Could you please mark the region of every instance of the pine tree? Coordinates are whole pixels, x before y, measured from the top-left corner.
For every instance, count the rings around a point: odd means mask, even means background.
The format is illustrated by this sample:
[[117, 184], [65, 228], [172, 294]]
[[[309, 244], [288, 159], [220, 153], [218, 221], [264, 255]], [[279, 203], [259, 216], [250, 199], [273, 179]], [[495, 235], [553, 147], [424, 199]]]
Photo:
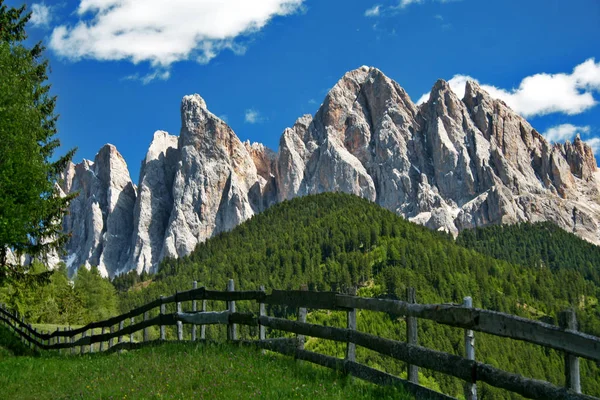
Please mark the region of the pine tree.
[[46, 83], [49, 64], [43, 57], [44, 47], [41, 42], [28, 49], [24, 41], [27, 37], [25, 26], [32, 14], [25, 11], [25, 6], [18, 8], [9, 8], [0, 0], [0, 282], [7, 279], [25, 280], [34, 274], [28, 274], [28, 268], [11, 260], [10, 253], [41, 258], [49, 252], [60, 248], [68, 238], [61, 230], [61, 221], [73, 196], [61, 197], [57, 182], [74, 154], [75, 148], [62, 157], [53, 156], [60, 143], [55, 137], [57, 117], [55, 113], [56, 96], [50, 96], [50, 85]]

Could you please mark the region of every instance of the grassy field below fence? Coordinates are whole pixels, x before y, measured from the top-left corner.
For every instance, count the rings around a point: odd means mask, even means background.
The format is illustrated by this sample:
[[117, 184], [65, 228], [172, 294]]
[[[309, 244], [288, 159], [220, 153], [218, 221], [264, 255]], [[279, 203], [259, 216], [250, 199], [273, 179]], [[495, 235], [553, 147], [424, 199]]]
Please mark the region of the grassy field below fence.
[[276, 399], [299, 398], [338, 399], [411, 399], [412, 397], [395, 388], [385, 388], [347, 377], [324, 368], [270, 353], [263, 355], [259, 350], [227, 344], [167, 343], [132, 351], [108, 354], [88, 354], [81, 356], [62, 356], [55, 354], [43, 354], [39, 356], [13, 356], [0, 358], [0, 383], [3, 398], [18, 399], [70, 399], [74, 398], [107, 399], [219, 399], [242, 398]]

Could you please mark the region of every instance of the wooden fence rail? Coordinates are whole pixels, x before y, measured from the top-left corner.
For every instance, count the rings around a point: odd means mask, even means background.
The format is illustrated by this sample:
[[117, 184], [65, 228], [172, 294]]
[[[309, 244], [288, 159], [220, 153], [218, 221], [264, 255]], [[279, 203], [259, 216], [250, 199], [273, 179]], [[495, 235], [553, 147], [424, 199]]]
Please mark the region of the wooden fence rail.
[[[378, 384], [399, 384], [419, 398], [449, 399], [449, 397], [418, 385], [418, 366], [465, 380], [465, 398], [477, 399], [476, 382], [480, 381], [534, 399], [596, 399], [581, 393], [578, 356], [600, 362], [600, 338], [578, 332], [573, 311], [561, 315], [561, 326], [556, 326], [503, 313], [473, 308], [469, 297], [463, 305], [443, 304], [416, 304], [414, 289], [407, 290], [408, 301], [366, 298], [334, 292], [308, 292], [305, 286], [300, 290], [274, 290], [268, 295], [262, 286], [260, 291], [235, 291], [232, 279], [225, 292], [197, 288], [195, 281], [193, 289], [155, 300], [124, 314], [75, 329], [60, 330], [50, 333], [39, 332], [3, 306], [0, 306], [0, 321], [10, 328], [29, 345], [48, 350], [72, 349], [74, 355], [78, 346], [82, 354], [88, 345], [91, 353], [98, 342], [98, 351], [134, 348], [133, 332], [143, 331], [143, 341], [149, 340], [148, 328], [154, 326], [160, 327], [160, 341], [165, 340], [165, 326], [177, 326], [177, 340], [183, 340], [183, 324], [192, 324], [192, 340], [197, 340], [196, 325], [202, 326], [199, 340], [205, 340], [205, 326], [213, 324], [227, 325], [227, 339], [244, 344], [251, 343], [261, 348], [274, 351], [325, 366]], [[566, 387], [562, 388], [549, 383], [506, 372], [475, 360], [475, 342], [473, 331], [530, 342], [565, 352]], [[428, 319], [442, 324], [465, 329], [465, 358], [419, 346], [416, 327], [418, 318]], [[407, 343], [357, 331], [356, 314], [357, 309], [383, 312], [396, 316], [404, 316], [407, 320]], [[356, 362], [356, 345], [407, 363], [408, 381]], [[306, 323], [307, 308], [347, 311], [347, 329]], [[341, 359], [304, 350], [304, 340], [306, 336], [314, 337], [346, 343], [346, 357]], [[266, 304], [298, 309], [297, 321], [266, 316]], [[258, 340], [238, 340], [238, 325], [257, 327]], [[259, 314], [236, 312], [236, 301], [253, 301], [258, 303]], [[266, 339], [265, 327], [295, 334], [295, 339]], [[206, 300], [228, 302], [224, 311], [206, 311]], [[177, 303], [177, 312], [166, 314], [165, 304]], [[182, 311], [182, 302], [192, 302], [192, 311]], [[159, 315], [149, 318], [149, 312], [160, 307]], [[202, 311], [196, 311], [198, 300], [202, 300]], [[129, 342], [122, 341], [129, 334]], [[102, 333], [93, 333], [100, 328]]]

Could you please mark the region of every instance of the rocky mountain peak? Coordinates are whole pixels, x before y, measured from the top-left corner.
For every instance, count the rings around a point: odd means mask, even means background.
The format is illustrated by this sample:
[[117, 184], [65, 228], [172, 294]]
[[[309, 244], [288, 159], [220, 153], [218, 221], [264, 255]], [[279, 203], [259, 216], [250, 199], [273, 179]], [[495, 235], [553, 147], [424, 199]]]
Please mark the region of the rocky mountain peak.
[[97, 177], [106, 185], [112, 188], [123, 189], [129, 185], [133, 191], [133, 186], [126, 161], [118, 151], [114, 145], [110, 144], [106, 144], [99, 151], [94, 160], [94, 170]]
[[178, 138], [163, 131], [156, 131], [142, 166], [137, 191], [130, 179], [125, 162], [113, 146], [103, 147], [95, 160], [69, 166], [63, 175], [62, 190], [66, 192], [80, 191], [81, 195], [71, 203], [71, 212], [64, 220], [65, 230], [74, 232], [67, 249], [69, 270], [73, 273], [80, 264], [99, 265], [104, 274], [112, 275], [130, 270], [155, 270], [162, 258], [186, 256], [201, 242], [218, 233], [229, 230], [276, 202], [302, 195], [333, 191], [340, 191], [364, 197], [409, 219], [433, 229], [456, 233], [461, 230], [491, 224], [550, 220], [592, 242], [600, 244], [600, 220], [599, 183], [596, 179], [596, 162], [592, 149], [578, 137], [571, 143], [552, 145], [525, 120], [501, 101], [493, 98], [475, 82], [467, 82], [464, 99], [459, 99], [446, 81], [440, 80], [433, 85], [428, 102], [416, 107], [403, 88], [376, 68], [363, 66], [344, 75], [329, 92], [315, 116], [304, 115], [282, 133], [277, 154], [259, 143], [242, 142], [227, 124], [209, 111], [204, 100], [197, 94], [184, 97], [181, 104], [182, 127]]

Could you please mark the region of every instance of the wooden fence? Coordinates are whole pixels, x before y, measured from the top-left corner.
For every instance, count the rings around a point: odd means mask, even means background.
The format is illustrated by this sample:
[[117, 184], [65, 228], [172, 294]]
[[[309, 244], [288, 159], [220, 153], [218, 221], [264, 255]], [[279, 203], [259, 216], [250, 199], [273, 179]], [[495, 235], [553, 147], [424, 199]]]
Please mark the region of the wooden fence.
[[[135, 348], [141, 345], [133, 342], [133, 333], [143, 330], [143, 341], [148, 341], [148, 327], [160, 326], [160, 341], [165, 340], [165, 326], [176, 325], [178, 340], [183, 340], [183, 324], [192, 324], [191, 340], [205, 340], [205, 325], [214, 324], [227, 324], [227, 339], [245, 345], [251, 345], [288, 355], [340, 371], [382, 385], [400, 385], [419, 398], [449, 399], [450, 397], [418, 385], [418, 366], [465, 380], [465, 398], [477, 399], [477, 382], [482, 382], [534, 399], [597, 399], [581, 393], [579, 373], [579, 356], [600, 363], [600, 338], [577, 331], [574, 311], [562, 313], [560, 327], [503, 313], [473, 308], [471, 299], [467, 297], [462, 305], [440, 304], [416, 304], [414, 290], [410, 287], [407, 292], [408, 301], [368, 298], [333, 292], [310, 292], [306, 290], [274, 290], [268, 295], [262, 286], [260, 291], [234, 291], [234, 281], [230, 280], [226, 291], [214, 291], [195, 287], [191, 290], [160, 298], [124, 314], [99, 322], [94, 322], [77, 329], [60, 330], [50, 333], [39, 332], [3, 306], [0, 307], [0, 321], [12, 329], [28, 344], [46, 350], [70, 349], [74, 353], [94, 350], [94, 344], [99, 343], [99, 351]], [[559, 387], [550, 383], [524, 377], [475, 360], [475, 339], [473, 331], [529, 342], [564, 352], [565, 360], [566, 387]], [[465, 330], [465, 357], [450, 354], [418, 346], [417, 329], [418, 317]], [[384, 312], [394, 316], [407, 317], [407, 341], [403, 342], [380, 337], [356, 330], [356, 309]], [[360, 346], [404, 362], [408, 363], [408, 381], [356, 362], [355, 347]], [[347, 329], [306, 323], [307, 308], [345, 311], [347, 315]], [[346, 343], [346, 357], [342, 359], [304, 350], [304, 338], [307, 336]], [[296, 320], [266, 316], [266, 304], [282, 306], [298, 310]], [[257, 326], [258, 340], [238, 340], [237, 325]], [[259, 303], [259, 314], [236, 312], [236, 301], [253, 301]], [[295, 334], [295, 338], [266, 339], [265, 327]], [[206, 300], [228, 302], [225, 311], [206, 311]], [[178, 312], [167, 314], [165, 304], [176, 303]], [[192, 301], [192, 312], [182, 312], [182, 302]], [[155, 308], [161, 308], [157, 316], [150, 318], [148, 313]], [[197, 312], [197, 301], [202, 301], [202, 310]], [[129, 342], [123, 340], [124, 335], [129, 335]], [[198, 337], [196, 328], [199, 324], [201, 329]]]

